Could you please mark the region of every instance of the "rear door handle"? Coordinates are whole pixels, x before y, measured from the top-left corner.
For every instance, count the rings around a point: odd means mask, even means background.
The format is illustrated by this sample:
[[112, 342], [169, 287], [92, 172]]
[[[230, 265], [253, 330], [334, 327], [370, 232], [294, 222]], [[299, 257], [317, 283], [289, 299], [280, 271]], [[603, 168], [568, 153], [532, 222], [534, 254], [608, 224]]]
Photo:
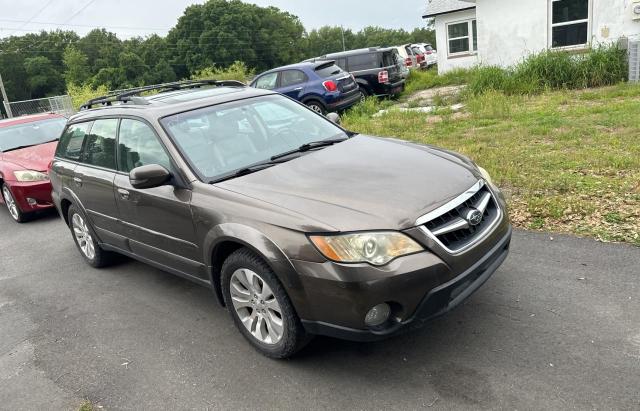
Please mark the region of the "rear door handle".
[[79, 177], [74, 177], [73, 180], [75, 184], [79, 187], [82, 186], [82, 179]]
[[298, 88], [294, 88], [293, 91], [300, 91], [304, 88], [302, 87], [296, 87]]
[[128, 190], [124, 189], [117, 189], [118, 193], [121, 199], [125, 200], [129, 200], [130, 196], [130, 194]]

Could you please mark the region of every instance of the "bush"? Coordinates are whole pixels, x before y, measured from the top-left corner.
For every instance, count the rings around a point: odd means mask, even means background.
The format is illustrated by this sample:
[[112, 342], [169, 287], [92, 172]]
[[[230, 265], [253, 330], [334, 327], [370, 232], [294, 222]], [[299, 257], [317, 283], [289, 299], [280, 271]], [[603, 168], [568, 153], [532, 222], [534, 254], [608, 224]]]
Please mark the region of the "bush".
[[90, 100], [107, 94], [108, 90], [105, 85], [101, 85], [96, 88], [94, 88], [87, 84], [81, 86], [71, 83], [67, 83], [67, 92], [71, 97], [73, 106], [75, 110], [79, 110], [80, 106]]
[[515, 66], [510, 68], [492, 67], [477, 67], [471, 70], [468, 91], [472, 96], [482, 94], [489, 90], [501, 91], [507, 94], [536, 94], [546, 90], [563, 89], [577, 89], [613, 85], [625, 80], [628, 72], [626, 52], [615, 45], [597, 47], [584, 54], [571, 54], [566, 52], [546, 51], [531, 55]]
[[249, 70], [245, 63], [237, 61], [227, 68], [222, 68], [215, 66], [209, 67], [199, 71], [195, 74], [191, 76], [191, 79], [196, 80], [210, 79], [221, 80], [236, 80], [247, 83], [251, 81], [255, 75], [255, 70]]

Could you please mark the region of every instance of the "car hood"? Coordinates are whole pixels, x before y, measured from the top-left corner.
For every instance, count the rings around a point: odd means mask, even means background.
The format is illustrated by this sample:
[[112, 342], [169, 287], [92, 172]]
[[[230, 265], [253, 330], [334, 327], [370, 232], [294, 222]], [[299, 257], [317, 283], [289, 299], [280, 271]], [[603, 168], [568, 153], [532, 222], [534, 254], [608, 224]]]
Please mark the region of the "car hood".
[[3, 161], [10, 162], [25, 169], [40, 171], [46, 171], [50, 162], [53, 158], [57, 145], [56, 141], [48, 143], [42, 144], [21, 149], [7, 152], [0, 154]]
[[[454, 154], [427, 146], [414, 144], [398, 140], [359, 135], [339, 144], [305, 155], [286, 163], [249, 175], [220, 183], [219, 187], [307, 216], [315, 230], [326, 231], [399, 230], [413, 227], [419, 217], [449, 201], [470, 188], [479, 178], [469, 162]], [[308, 232], [309, 224], [303, 229]]]

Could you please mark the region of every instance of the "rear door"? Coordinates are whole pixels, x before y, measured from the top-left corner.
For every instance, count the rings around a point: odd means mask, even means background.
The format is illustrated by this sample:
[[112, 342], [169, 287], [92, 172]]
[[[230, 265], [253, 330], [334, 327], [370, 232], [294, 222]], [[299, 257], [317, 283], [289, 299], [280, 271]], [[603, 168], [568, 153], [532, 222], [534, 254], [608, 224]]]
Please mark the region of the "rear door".
[[138, 256], [154, 261], [184, 274], [206, 280], [206, 271], [201, 263], [201, 254], [195, 242], [195, 233], [190, 206], [191, 190], [179, 187], [171, 181], [162, 186], [148, 189], [136, 189], [130, 184], [129, 172], [136, 167], [152, 164], [158, 164], [167, 168], [175, 177], [176, 169], [154, 130], [147, 123], [137, 119], [122, 118], [118, 136], [118, 172], [115, 178], [114, 191], [121, 222], [127, 238], [129, 249]]
[[85, 138], [79, 163], [74, 171], [73, 181], [71, 185], [88, 216], [101, 241], [109, 243], [113, 243], [116, 239], [115, 234], [118, 229], [118, 211], [113, 192], [113, 182], [115, 177], [116, 163], [116, 136], [119, 120], [115, 118], [94, 120], [89, 133]]
[[84, 141], [90, 130], [92, 122], [85, 122], [69, 125], [64, 131], [59, 141], [51, 168], [50, 178], [53, 189], [53, 195], [60, 201], [61, 196], [69, 196], [77, 198], [77, 189], [79, 188], [74, 181], [74, 173], [81, 156]]
[[296, 100], [300, 100], [303, 94], [305, 85], [309, 80], [306, 74], [299, 70], [285, 70], [280, 72], [280, 76], [278, 92], [286, 95]]

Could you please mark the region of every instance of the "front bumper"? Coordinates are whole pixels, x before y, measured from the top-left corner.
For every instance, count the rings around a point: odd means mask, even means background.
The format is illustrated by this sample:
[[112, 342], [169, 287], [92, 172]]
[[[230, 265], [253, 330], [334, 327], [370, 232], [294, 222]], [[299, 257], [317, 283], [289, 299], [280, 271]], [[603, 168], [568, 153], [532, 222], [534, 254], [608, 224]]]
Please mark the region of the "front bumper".
[[[485, 251], [484, 255], [460, 274], [451, 279], [451, 267], [431, 253], [423, 253], [399, 259], [389, 264], [388, 270], [395, 274], [380, 273], [384, 268], [369, 267], [370, 278], [363, 278], [365, 268], [353, 275], [361, 281], [343, 281], [328, 288], [325, 280], [307, 279], [305, 289], [311, 302], [315, 299], [313, 290], [314, 286], [323, 293], [325, 299], [322, 312], [315, 312], [317, 318], [313, 320], [302, 320], [305, 329], [312, 334], [325, 335], [353, 341], [372, 341], [382, 339], [420, 325], [453, 309], [465, 300], [483, 284], [487, 281], [507, 257], [511, 238], [511, 228], [506, 221], [491, 237], [498, 240], [491, 241], [492, 247]], [[382, 329], [367, 329], [363, 322], [366, 311], [380, 302], [392, 302], [392, 320]], [[306, 267], [298, 262], [293, 262], [298, 272], [304, 275], [312, 267]], [[344, 272], [334, 274], [344, 278]]]
[[31, 182], [21, 182], [13, 181], [8, 185], [19, 208], [22, 212], [26, 213], [51, 208], [54, 207], [51, 194], [52, 188], [50, 181]]

